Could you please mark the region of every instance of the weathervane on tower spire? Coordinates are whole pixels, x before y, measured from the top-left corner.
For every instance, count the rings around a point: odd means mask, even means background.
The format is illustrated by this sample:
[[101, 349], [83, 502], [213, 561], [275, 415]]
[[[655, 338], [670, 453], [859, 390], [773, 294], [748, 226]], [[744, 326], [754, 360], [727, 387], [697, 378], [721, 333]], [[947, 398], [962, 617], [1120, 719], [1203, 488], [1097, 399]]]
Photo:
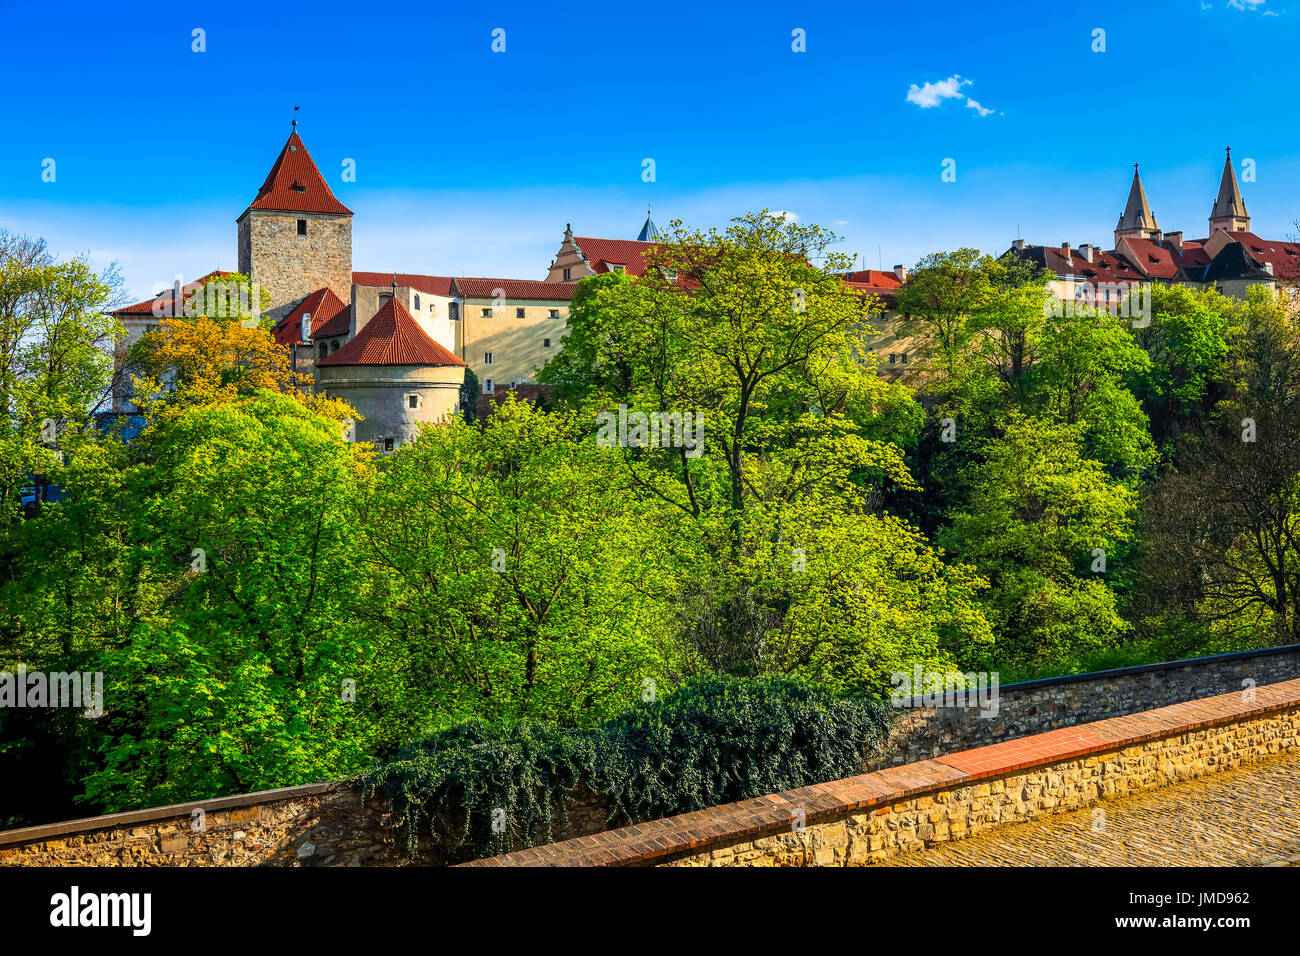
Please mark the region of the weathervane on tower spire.
[[[295, 115], [292, 121], [293, 132], [294, 130], [296, 133], [297, 120]], [[293, 106], [295, 113], [299, 110], [299, 106]]]

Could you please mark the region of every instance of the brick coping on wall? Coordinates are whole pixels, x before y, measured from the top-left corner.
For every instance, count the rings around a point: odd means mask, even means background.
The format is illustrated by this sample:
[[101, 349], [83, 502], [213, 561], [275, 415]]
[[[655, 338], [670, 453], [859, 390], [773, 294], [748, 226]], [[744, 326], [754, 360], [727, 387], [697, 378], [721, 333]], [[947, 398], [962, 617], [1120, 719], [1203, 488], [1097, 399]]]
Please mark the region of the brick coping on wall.
[[234, 795], [165, 806], [122, 812], [4, 831], [0, 831], [0, 846], [32, 842], [73, 833], [81, 833], [114, 828], [178, 817], [189, 817], [196, 808], [208, 812], [235, 809], [327, 793], [347, 784], [339, 782], [326, 782]]
[[880, 808], [898, 801], [1077, 758], [1263, 716], [1300, 707], [1300, 678], [1255, 688], [1252, 702], [1239, 691], [1019, 738], [914, 763], [670, 817], [462, 864], [466, 866], [621, 866], [663, 862], [725, 842], [764, 836], [790, 830], [795, 810], [802, 810], [807, 824], [849, 813]]

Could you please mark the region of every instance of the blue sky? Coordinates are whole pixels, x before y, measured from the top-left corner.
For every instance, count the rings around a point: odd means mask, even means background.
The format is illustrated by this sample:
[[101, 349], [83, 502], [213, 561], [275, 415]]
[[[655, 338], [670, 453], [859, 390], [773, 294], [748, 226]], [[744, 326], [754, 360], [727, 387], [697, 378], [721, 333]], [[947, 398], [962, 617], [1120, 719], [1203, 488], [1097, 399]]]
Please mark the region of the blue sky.
[[[1018, 233], [1032, 242], [1110, 243], [1135, 161], [1140, 163], [1153, 211], [1163, 228], [1203, 236], [1228, 142], [1237, 161], [1255, 160], [1256, 181], [1241, 183], [1256, 233], [1282, 239], [1299, 231], [1300, 137], [1294, 135], [1300, 0], [1211, 0], [1076, 4], [634, 3], [564, 7], [524, 3], [461, 5], [223, 3], [47, 6], [0, 0], [0, 48], [9, 78], [0, 155], [0, 227], [45, 236], [59, 255], [87, 253], [98, 266], [117, 260], [133, 295], [147, 298], [158, 284], [236, 264], [235, 219], [252, 198], [289, 132], [295, 104], [305, 144], [354, 218], [354, 269], [541, 278], [569, 221], [579, 234], [633, 238], [652, 202], [655, 219], [713, 226], [753, 208], [782, 209], [836, 230], [862, 266], [911, 264], [928, 252], [967, 244], [1000, 253]], [[340, 181], [345, 158], [356, 160], [356, 183]], [[956, 182], [941, 182], [943, 160], [956, 160]], [[656, 182], [642, 182], [643, 159], [655, 159]], [[206, 52], [192, 52], [194, 28], [205, 29]], [[490, 50], [495, 28], [505, 29], [505, 53]], [[792, 52], [794, 29], [806, 33], [806, 52]], [[46, 158], [55, 159], [55, 182], [41, 181]], [[1105, 52], [1092, 52], [1096, 29], [1105, 30]]]

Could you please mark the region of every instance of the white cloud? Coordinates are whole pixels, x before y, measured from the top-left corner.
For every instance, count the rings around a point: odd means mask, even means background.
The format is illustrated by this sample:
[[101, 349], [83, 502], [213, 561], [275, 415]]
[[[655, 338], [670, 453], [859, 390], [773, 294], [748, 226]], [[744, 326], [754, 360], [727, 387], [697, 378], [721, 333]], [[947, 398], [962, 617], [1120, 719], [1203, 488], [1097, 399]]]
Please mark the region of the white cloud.
[[956, 74], [946, 79], [938, 82], [926, 82], [922, 87], [912, 83], [906, 95], [906, 101], [913, 103], [924, 109], [940, 106], [944, 100], [953, 99], [965, 103], [967, 107], [974, 110], [981, 118], [994, 113], [994, 109], [984, 107], [978, 102], [961, 92], [962, 88], [973, 82]]
[[906, 96], [906, 101], [914, 103], [924, 109], [936, 107], [944, 100], [952, 98], [963, 99], [964, 95], [959, 92], [960, 88], [973, 82], [955, 74], [947, 79], [934, 83], [928, 82], [919, 87], [915, 84], [911, 84]]
[[778, 210], [772, 212], [771, 215], [791, 223], [799, 222], [799, 216], [793, 212]]
[[1243, 11], [1252, 12], [1265, 4], [1266, 0], [1228, 0], [1228, 7]]

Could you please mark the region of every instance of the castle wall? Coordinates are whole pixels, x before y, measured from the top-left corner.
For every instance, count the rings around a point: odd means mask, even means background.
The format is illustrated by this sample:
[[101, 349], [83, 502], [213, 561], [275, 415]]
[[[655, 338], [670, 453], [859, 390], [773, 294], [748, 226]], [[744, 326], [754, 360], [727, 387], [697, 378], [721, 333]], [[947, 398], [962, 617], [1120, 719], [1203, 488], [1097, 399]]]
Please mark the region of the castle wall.
[[[501, 387], [508, 386], [510, 382], [533, 383], [539, 370], [557, 353], [565, 331], [569, 301], [510, 300], [503, 306], [495, 306], [491, 298], [466, 298], [463, 309], [460, 349], [456, 352], [471, 368], [480, 381], [480, 390], [488, 377]], [[485, 363], [485, 353], [492, 353], [492, 364]], [[522, 318], [516, 314], [520, 307], [525, 311]], [[484, 316], [483, 309], [491, 309], [492, 315]]]

